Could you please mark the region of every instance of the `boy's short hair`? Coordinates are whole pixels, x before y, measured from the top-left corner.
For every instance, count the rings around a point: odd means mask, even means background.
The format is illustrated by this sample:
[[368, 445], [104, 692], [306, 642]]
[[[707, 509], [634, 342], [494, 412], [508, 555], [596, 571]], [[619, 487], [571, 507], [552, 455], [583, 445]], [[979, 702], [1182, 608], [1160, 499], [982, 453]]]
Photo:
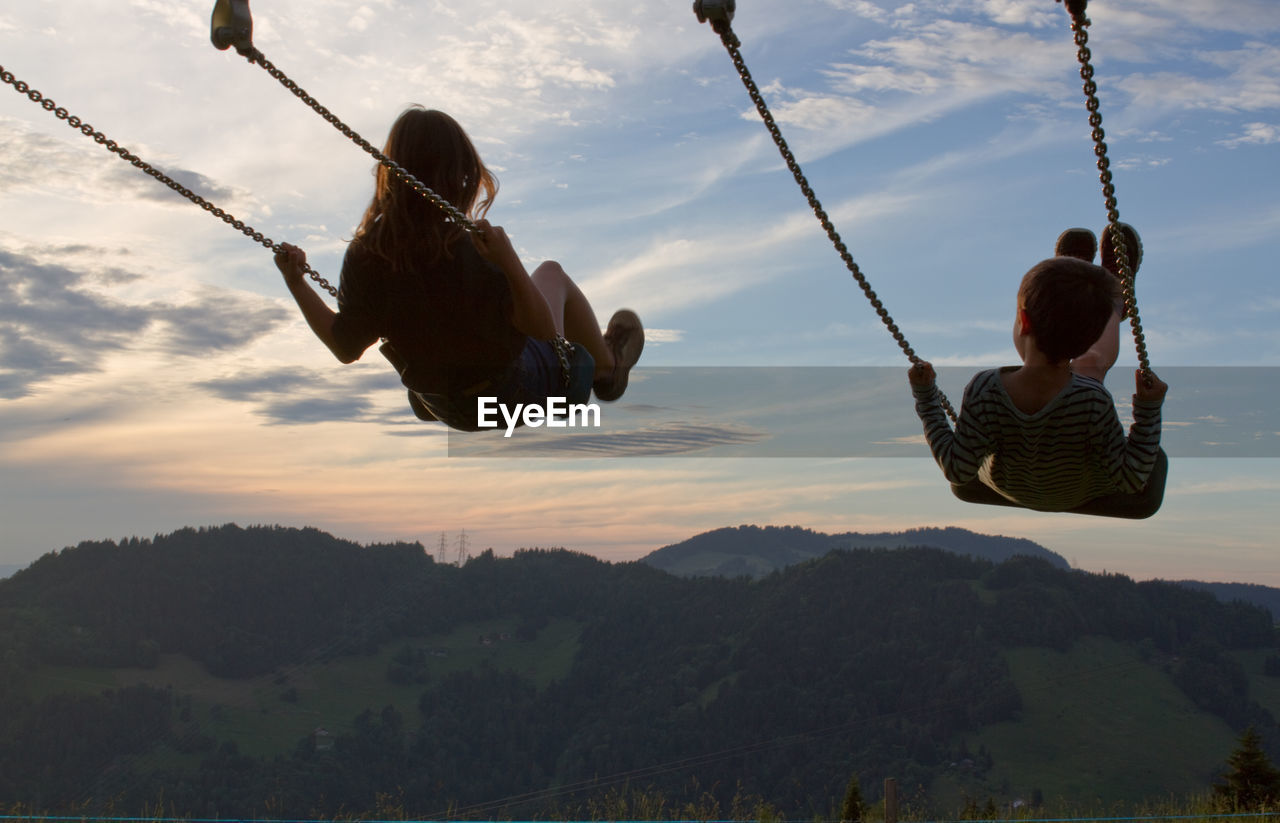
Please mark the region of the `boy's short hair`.
[[1036, 264], [1024, 276], [1019, 290], [1018, 305], [1026, 313], [1036, 345], [1051, 362], [1063, 362], [1084, 354], [1101, 335], [1109, 320], [1119, 293], [1119, 283], [1114, 275], [1097, 265], [1071, 257], [1054, 257]]

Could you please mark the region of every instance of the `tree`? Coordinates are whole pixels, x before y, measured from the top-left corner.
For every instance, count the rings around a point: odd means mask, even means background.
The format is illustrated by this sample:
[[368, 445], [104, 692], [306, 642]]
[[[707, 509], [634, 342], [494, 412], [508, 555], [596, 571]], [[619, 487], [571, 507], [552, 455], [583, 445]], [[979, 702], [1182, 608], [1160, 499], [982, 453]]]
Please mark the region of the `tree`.
[[842, 805], [840, 816], [841, 823], [862, 823], [864, 807], [858, 778], [855, 773], [850, 779]]
[[1251, 726], [1241, 736], [1237, 748], [1227, 760], [1231, 769], [1224, 777], [1225, 783], [1214, 784], [1214, 794], [1230, 803], [1238, 810], [1260, 810], [1266, 806], [1280, 802], [1280, 771], [1271, 763], [1262, 747], [1262, 738]]

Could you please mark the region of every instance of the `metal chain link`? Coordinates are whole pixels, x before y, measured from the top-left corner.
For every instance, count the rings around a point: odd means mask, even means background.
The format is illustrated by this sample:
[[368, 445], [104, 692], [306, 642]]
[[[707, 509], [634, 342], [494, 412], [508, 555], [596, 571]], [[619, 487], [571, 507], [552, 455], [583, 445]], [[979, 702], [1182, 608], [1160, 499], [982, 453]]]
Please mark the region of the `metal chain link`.
[[[734, 65], [773, 140], [820, 223], [851, 274], [898, 345], [913, 365], [922, 362], [886, 309], [857, 264], [826, 213], [784, 138], [758, 87], [752, 77], [740, 52], [740, 42], [726, 20], [714, 20], [712, 25], [732, 59]], [[939, 391], [942, 406], [953, 423], [957, 422], [957, 415], [949, 400]]]
[[551, 341], [561, 368], [563, 386], [568, 389], [571, 383], [571, 371], [570, 362], [574, 352], [572, 343], [562, 335], [558, 334]]
[[480, 234], [479, 228], [461, 211], [448, 201], [408, 172], [399, 164], [387, 157], [299, 86], [260, 52], [255, 49], [245, 57], [249, 62], [259, 65], [272, 77], [339, 131], [390, 171], [396, 179], [408, 185], [443, 211], [456, 224], [472, 235]]
[[[280, 252], [283, 247], [258, 231], [184, 186], [92, 127], [24, 82], [16, 79], [14, 75], [0, 66], [0, 79], [41, 107], [119, 157], [176, 192], [253, 240], [274, 252]], [[337, 297], [337, 289], [307, 264], [304, 271], [320, 286], [333, 296]]]
[[1102, 188], [1115, 258], [1120, 268], [1125, 314], [1130, 319], [1140, 370], [1149, 381], [1151, 374], [1150, 363], [1135, 294], [1135, 273], [1128, 257], [1127, 242], [1123, 233], [1119, 229], [1119, 213], [1100, 111], [1100, 106], [1088, 42], [1087, 28], [1091, 23], [1085, 13], [1084, 2], [1074, 2], [1067, 5], [1071, 18], [1071, 22], [1086, 102]]

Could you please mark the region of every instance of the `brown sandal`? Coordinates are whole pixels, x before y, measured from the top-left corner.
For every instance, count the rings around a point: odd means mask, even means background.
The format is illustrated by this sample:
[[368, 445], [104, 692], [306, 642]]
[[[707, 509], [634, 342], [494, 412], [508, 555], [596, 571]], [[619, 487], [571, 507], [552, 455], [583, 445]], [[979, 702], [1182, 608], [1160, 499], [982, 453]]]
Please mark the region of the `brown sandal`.
[[604, 401], [614, 401], [621, 397], [627, 387], [630, 370], [638, 361], [644, 346], [644, 329], [635, 311], [620, 308], [612, 317], [604, 334], [604, 340], [614, 358], [614, 367], [610, 375], [596, 380], [593, 387], [597, 399]]
[[1086, 228], [1071, 228], [1062, 232], [1055, 243], [1055, 256], [1076, 258], [1088, 262], [1093, 262], [1098, 245], [1094, 232]]
[[[1131, 275], [1135, 278], [1143, 256], [1143, 249], [1140, 237], [1131, 225], [1118, 221], [1115, 225], [1125, 243], [1126, 255]], [[1108, 224], [1102, 231], [1100, 246], [1102, 267], [1115, 276], [1119, 285], [1123, 275], [1117, 257], [1112, 232], [1113, 224]], [[1122, 319], [1129, 316], [1123, 295], [1122, 285], [1117, 286], [1122, 292], [1117, 301], [1117, 312]]]
[[[1125, 243], [1127, 260], [1132, 274], [1136, 275], [1143, 256], [1143, 247], [1137, 232], [1131, 225], [1123, 222], [1116, 222], [1115, 226], [1120, 232]], [[1101, 266], [1118, 277], [1122, 275], [1116, 258], [1114, 242], [1112, 238], [1112, 224], [1108, 224], [1103, 230], [1101, 240]]]

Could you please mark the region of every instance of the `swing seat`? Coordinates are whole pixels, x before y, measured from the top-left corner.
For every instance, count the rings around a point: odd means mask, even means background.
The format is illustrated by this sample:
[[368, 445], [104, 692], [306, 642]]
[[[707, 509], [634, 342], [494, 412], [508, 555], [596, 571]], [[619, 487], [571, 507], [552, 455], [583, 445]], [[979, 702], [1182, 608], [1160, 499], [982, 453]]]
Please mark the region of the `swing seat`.
[[[407, 393], [410, 407], [418, 419], [429, 422], [443, 422], [460, 431], [481, 431], [479, 427], [467, 424], [468, 411], [457, 406], [457, 402], [444, 395], [426, 394], [409, 389]], [[595, 359], [584, 346], [578, 343], [570, 343], [572, 349], [569, 359], [569, 372], [564, 394], [567, 403], [573, 405], [585, 404], [590, 401], [595, 369]], [[389, 341], [384, 341], [379, 350], [391, 364], [398, 374], [403, 375], [406, 365]]]
[[[1146, 485], [1141, 491], [1133, 493], [1115, 493], [1096, 498], [1067, 511], [1071, 513], [1132, 519], [1146, 519], [1155, 514], [1162, 504], [1168, 471], [1168, 460], [1164, 450], [1160, 449], [1153, 469]], [[951, 484], [951, 492], [960, 500], [970, 503], [1018, 508], [1027, 508], [1008, 499], [975, 478], [964, 484]]]

